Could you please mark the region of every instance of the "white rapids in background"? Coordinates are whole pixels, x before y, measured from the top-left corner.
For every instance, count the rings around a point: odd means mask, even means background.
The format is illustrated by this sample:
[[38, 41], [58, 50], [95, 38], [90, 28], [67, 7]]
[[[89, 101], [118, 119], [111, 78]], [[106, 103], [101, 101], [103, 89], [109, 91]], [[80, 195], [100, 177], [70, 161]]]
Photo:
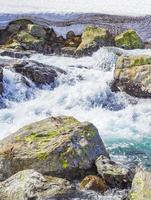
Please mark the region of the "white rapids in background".
[[87, 0], [35, 0], [20, 0], [11, 0], [13, 1], [7, 0], [0, 0], [0, 3], [1, 13], [26, 13], [35, 12], [44, 13], [48, 12], [55, 13], [70, 13], [74, 12], [74, 13], [78, 12], [85, 13], [99, 13], [106, 14], [125, 15], [137, 16], [146, 15], [150, 15], [151, 7], [151, 1], [149, 0], [118, 0]]

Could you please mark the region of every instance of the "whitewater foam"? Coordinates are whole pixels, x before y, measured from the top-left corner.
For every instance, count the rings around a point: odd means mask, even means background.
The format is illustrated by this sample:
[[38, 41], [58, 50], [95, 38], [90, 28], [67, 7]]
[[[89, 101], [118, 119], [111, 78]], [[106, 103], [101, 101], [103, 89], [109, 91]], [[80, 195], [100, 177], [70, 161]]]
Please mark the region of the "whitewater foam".
[[[110, 84], [113, 79], [113, 73], [117, 56], [116, 54], [117, 50], [116, 48], [102, 48], [90, 57], [76, 58], [57, 56], [45, 56], [41, 54], [34, 54], [30, 59], [64, 69], [67, 73], [67, 75], [63, 74], [56, 80], [57, 84], [53, 90], [49, 87], [45, 86], [44, 88], [40, 89], [34, 86], [34, 83], [29, 89], [21, 80], [21, 75], [18, 74], [8, 69], [4, 71], [4, 85], [6, 89], [4, 96], [7, 103], [7, 109], [0, 109], [0, 139], [26, 124], [43, 119], [51, 115], [64, 115], [73, 116], [81, 121], [90, 121], [98, 128], [100, 135], [103, 139], [109, 151], [115, 156], [116, 160], [123, 158], [125, 163], [125, 158], [130, 158], [134, 159], [139, 163], [143, 162], [147, 166], [149, 166], [151, 162], [150, 157], [151, 149], [149, 141], [151, 141], [151, 123], [150, 119], [151, 113], [151, 100], [133, 98], [123, 93], [113, 93], [110, 89]], [[120, 50], [125, 54], [151, 54], [151, 50], [138, 50], [128, 51]]]

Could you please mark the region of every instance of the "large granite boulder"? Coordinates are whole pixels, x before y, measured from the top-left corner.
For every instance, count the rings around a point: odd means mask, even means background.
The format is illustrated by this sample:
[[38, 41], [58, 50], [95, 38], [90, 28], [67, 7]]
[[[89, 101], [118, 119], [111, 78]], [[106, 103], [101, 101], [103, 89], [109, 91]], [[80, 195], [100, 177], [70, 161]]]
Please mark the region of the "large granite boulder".
[[124, 189], [130, 187], [132, 181], [133, 175], [132, 177], [132, 172], [131, 172], [127, 169], [111, 160], [110, 159], [103, 156], [100, 156], [96, 161], [96, 165], [98, 173], [105, 181], [108, 186], [112, 188], [117, 188]]
[[0, 199], [3, 200], [42, 200], [47, 199], [56, 195], [63, 194], [71, 190], [71, 186], [69, 182], [66, 180], [60, 178], [52, 177], [45, 177], [41, 174], [37, 172], [34, 170], [23, 170], [25, 171], [21, 171], [2, 182], [0, 182]]
[[22, 61], [18, 60], [14, 65], [13, 63], [13, 67], [17, 73], [19, 73], [31, 80], [38, 86], [40, 86], [46, 84], [50, 84], [54, 83], [55, 80], [58, 76], [59, 75], [63, 73], [66, 74], [64, 73], [66, 72], [61, 69], [51, 66], [45, 65], [41, 63], [39, 63], [35, 61]]
[[34, 169], [43, 174], [55, 175], [63, 177], [67, 177], [71, 178], [83, 176], [95, 169], [94, 164], [96, 159], [101, 155], [109, 156], [107, 152], [97, 130], [91, 123], [87, 122], [81, 123], [72, 117], [67, 117], [64, 116], [60, 117], [51, 117], [46, 119], [26, 126], [22, 128], [15, 133], [0, 141], [0, 161], [2, 160], [0, 167], [0, 177], [7, 178], [7, 171], [9, 172], [8, 177], [13, 174], [25, 169]]
[[112, 41], [111, 36], [108, 31], [108, 30], [102, 28], [91, 26], [89, 26], [83, 31], [82, 36], [82, 41], [80, 45], [78, 47], [76, 51], [76, 54], [88, 54], [88, 55], [97, 50], [98, 50], [99, 47], [104, 46], [111, 45]]
[[115, 40], [114, 38], [115, 44], [116, 46], [121, 48], [128, 49], [138, 49], [143, 48], [143, 44], [140, 38], [136, 32], [135, 30], [128, 30], [124, 32], [119, 34], [120, 35], [115, 36]]
[[114, 73], [114, 84], [113, 82], [114, 87], [112, 87], [113, 91], [118, 91], [116, 90], [123, 91], [133, 96], [147, 98], [147, 97], [151, 97], [151, 56], [145, 55], [133, 55], [129, 56], [120, 56], [117, 61]]
[[132, 188], [129, 196], [129, 200], [150, 200], [151, 198], [151, 172], [143, 171], [144, 170], [139, 170], [136, 174], [133, 181], [132, 186]]

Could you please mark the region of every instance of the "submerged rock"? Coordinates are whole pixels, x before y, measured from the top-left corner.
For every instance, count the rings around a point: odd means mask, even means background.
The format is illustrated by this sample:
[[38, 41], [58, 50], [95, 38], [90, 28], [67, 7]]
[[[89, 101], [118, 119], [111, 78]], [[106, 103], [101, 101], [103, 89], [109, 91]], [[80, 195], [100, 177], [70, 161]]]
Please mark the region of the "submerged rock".
[[92, 26], [88, 26], [84, 31], [82, 34], [82, 41], [80, 45], [78, 47], [76, 51], [76, 54], [84, 54], [88, 55], [92, 53], [94, 51], [98, 50], [98, 48], [102, 46], [106, 46], [111, 45], [112, 41], [111, 35], [109, 34], [108, 30], [101, 28]]
[[135, 30], [128, 30], [116, 36], [115, 37], [115, 45], [118, 47], [126, 49], [138, 49], [143, 48], [143, 44], [140, 38], [137, 34]]
[[120, 56], [117, 61], [114, 73], [114, 85], [113, 89], [114, 91], [118, 90], [120, 91], [124, 91], [129, 94], [133, 96], [147, 98], [147, 97], [151, 97], [151, 56], [145, 55], [132, 55], [130, 56]]
[[129, 187], [132, 181], [132, 175], [129, 170], [121, 166], [110, 160], [110, 159], [103, 156], [100, 156], [96, 161], [96, 165], [98, 173], [105, 181], [107, 185], [108, 186], [112, 188], [117, 188], [124, 189]]
[[68, 192], [71, 188], [71, 186], [69, 182], [63, 179], [54, 177], [45, 177], [41, 174], [33, 170], [25, 170], [19, 172], [6, 180], [5, 181], [0, 183], [0, 196], [1, 200], [13, 200], [11, 199], [18, 200], [40, 200], [45, 199], [49, 197], [61, 194]]
[[[0, 158], [8, 161], [9, 160], [11, 164], [11, 173], [13, 174], [21, 170], [28, 169], [34, 169], [43, 174], [55, 175], [63, 177], [70, 177], [68, 178], [83, 176], [94, 169], [94, 164], [96, 159], [101, 155], [109, 156], [107, 152], [97, 130], [91, 123], [85, 122], [81, 123], [75, 119], [71, 117], [50, 117], [50, 118], [34, 123], [24, 127], [1, 141], [0, 144], [1, 151], [0, 152]], [[6, 167], [4, 160], [3, 162], [3, 167]], [[0, 170], [1, 174], [3, 171], [1, 168]]]
[[0, 51], [0, 56], [5, 56], [3, 57], [8, 56], [9, 57], [21, 59], [27, 57], [25, 58], [29, 58], [31, 54], [31, 52], [26, 52], [28, 51], [24, 52], [26, 51], [16, 51], [9, 49], [11, 50], [7, 49], [9, 50], [4, 50]]
[[65, 71], [62, 70], [58, 68], [56, 68], [52, 66], [45, 65], [41, 63], [39, 63], [35, 61], [18, 61], [17, 63], [13, 65], [13, 67], [17, 73], [19, 73], [23, 75], [31, 80], [38, 86], [46, 84], [50, 84], [54, 83], [55, 79], [59, 76], [57, 75], [64, 73], [65, 75]]
[[143, 171], [144, 170], [139, 170], [136, 174], [132, 183], [132, 188], [129, 196], [129, 200], [150, 200], [151, 198], [151, 172]]
[[108, 188], [104, 180], [101, 178], [97, 176], [92, 175], [88, 175], [90, 176], [86, 176], [81, 182], [80, 185], [80, 189], [91, 190], [97, 191], [103, 193], [108, 189]]

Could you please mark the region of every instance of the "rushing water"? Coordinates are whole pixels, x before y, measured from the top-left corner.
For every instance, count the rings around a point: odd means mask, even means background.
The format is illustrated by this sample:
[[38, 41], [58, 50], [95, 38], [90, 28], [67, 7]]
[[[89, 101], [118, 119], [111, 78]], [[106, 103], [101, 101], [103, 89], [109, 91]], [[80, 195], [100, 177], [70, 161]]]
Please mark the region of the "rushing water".
[[[5, 92], [3, 100], [8, 107], [0, 110], [0, 138], [2, 138], [26, 124], [42, 119], [51, 115], [66, 115], [73, 116], [81, 121], [89, 121], [95, 124], [99, 131], [100, 135], [104, 141], [109, 151], [115, 160], [122, 162], [128, 165], [132, 163], [142, 165], [151, 169], [151, 104], [151, 100], [133, 98], [123, 93], [113, 93], [110, 89], [110, 84], [113, 79], [113, 73], [115, 64], [117, 57], [115, 53], [115, 49], [102, 48], [92, 55], [91, 57], [75, 58], [59, 56], [45, 56], [41, 54], [35, 54], [29, 59], [58, 67], [63, 69], [68, 73], [60, 76], [56, 81], [56, 87], [52, 90], [50, 86], [45, 86], [41, 89], [38, 88], [30, 81], [31, 88], [27, 87], [22, 80], [22, 76], [8, 69], [4, 69], [4, 80]], [[134, 51], [122, 51], [126, 54], [151, 54], [151, 50], [136, 50]]]
[[[151, 170], [151, 99], [139, 99], [131, 97], [123, 93], [115, 93], [111, 92], [110, 85], [113, 79], [113, 74], [116, 61], [118, 56], [116, 54], [117, 51], [122, 52], [125, 54], [151, 54], [151, 50], [144, 50], [126, 51], [114, 48], [102, 48], [90, 57], [75, 58], [60, 56], [45, 56], [41, 54], [34, 54], [30, 59], [61, 68], [67, 72], [67, 74], [62, 74], [56, 81], [55, 88], [53, 89], [49, 86], [44, 86], [40, 89], [36, 87], [33, 83], [29, 81], [30, 87], [25, 84], [21, 75], [14, 72], [10, 69], [4, 69], [4, 82], [5, 92], [3, 98], [1, 99], [6, 106], [7, 107], [0, 110], [0, 139], [10, 134], [26, 124], [51, 116], [64, 115], [73, 116], [81, 121], [90, 121], [98, 128], [100, 135], [104, 141], [107, 148], [113, 158], [117, 161], [123, 162], [126, 166], [137, 165], [142, 165]], [[117, 192], [112, 191], [103, 197], [95, 193], [85, 194], [87, 196], [84, 199], [121, 200], [125, 192], [115, 191]], [[72, 199], [78, 200], [80, 198], [76, 197]]]

